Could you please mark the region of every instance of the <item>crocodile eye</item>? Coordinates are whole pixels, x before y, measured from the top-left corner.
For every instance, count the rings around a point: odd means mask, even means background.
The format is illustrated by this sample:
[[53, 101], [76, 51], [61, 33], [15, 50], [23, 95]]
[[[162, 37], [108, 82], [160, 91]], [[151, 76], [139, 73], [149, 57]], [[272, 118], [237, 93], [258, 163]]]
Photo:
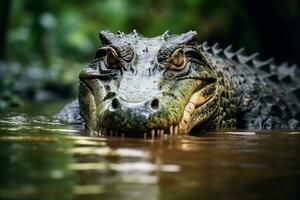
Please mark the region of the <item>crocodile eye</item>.
[[182, 49], [180, 48], [176, 50], [175, 50], [173, 54], [171, 56], [171, 64], [170, 69], [175, 70], [180, 70], [184, 68], [186, 63], [186, 60], [185, 55]]
[[106, 63], [108, 68], [118, 68], [119, 57], [117, 51], [111, 47], [107, 47]]

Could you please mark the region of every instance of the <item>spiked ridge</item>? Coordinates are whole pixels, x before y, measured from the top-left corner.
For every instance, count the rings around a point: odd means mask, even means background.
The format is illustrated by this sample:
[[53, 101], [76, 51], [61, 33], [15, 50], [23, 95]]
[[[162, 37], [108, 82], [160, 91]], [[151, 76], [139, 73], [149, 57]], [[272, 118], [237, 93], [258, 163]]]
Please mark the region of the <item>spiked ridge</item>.
[[[284, 128], [289, 129], [300, 128], [300, 78], [300, 71], [296, 64], [290, 65], [287, 63], [283, 63], [279, 65], [274, 65], [274, 59], [270, 58], [266, 60], [259, 60], [259, 53], [254, 53], [250, 55], [246, 54], [244, 48], [234, 51], [231, 44], [224, 49], [220, 48], [217, 43], [211, 46], [210, 47], [206, 41], [198, 46], [213, 60], [219, 60], [220, 65], [218, 67], [222, 74], [219, 78], [229, 82], [232, 81], [236, 88], [236, 96], [241, 99], [248, 95], [251, 99], [252, 103], [245, 104], [240, 102], [242, 106], [238, 106], [239, 112], [244, 112], [245, 115], [239, 114], [240, 119], [237, 119], [237, 125], [243, 128], [252, 128], [256, 129], [265, 128]], [[226, 76], [231, 78], [226, 79]]]

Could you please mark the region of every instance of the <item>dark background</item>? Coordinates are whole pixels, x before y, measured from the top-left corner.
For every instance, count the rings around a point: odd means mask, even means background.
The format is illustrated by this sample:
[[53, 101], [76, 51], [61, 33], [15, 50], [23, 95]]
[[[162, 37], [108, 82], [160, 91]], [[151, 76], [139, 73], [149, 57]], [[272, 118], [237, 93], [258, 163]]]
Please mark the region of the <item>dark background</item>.
[[262, 59], [274, 57], [277, 64], [285, 62], [300, 64], [300, 0], [185, 0], [96, 0], [84, 1], [78, 0], [72, 1], [50, 0], [1, 0], [0, 5], [0, 86], [0, 110], [13, 106], [21, 105], [26, 99], [47, 100], [74, 96], [78, 72], [88, 62], [93, 58], [95, 50], [100, 46], [98, 35], [99, 30], [107, 29], [115, 32], [119, 30], [127, 33], [135, 29], [140, 33], [149, 37], [158, 35], [168, 30], [174, 33], [180, 33], [190, 30], [196, 30], [199, 35], [199, 41], [208, 41], [210, 45], [217, 41], [223, 47], [231, 44], [237, 49], [244, 46], [248, 53], [259, 51]]

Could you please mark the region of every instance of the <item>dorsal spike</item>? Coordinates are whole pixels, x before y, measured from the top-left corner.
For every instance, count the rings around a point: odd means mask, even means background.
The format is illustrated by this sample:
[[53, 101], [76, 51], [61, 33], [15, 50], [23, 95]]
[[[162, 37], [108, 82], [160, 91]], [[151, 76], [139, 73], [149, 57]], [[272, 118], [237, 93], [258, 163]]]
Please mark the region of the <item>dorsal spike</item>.
[[269, 72], [270, 74], [271, 69], [270, 65], [273, 64], [273, 60], [275, 59], [271, 58], [265, 61], [261, 61], [257, 59], [252, 59], [252, 62], [255, 67], [260, 69], [266, 72]]
[[245, 52], [243, 47], [241, 48], [235, 52], [233, 57], [231, 59], [236, 61], [239, 62], [240, 62], [239, 57], [238, 59], [238, 55], [245, 55]]
[[133, 36], [137, 37], [139, 35], [137, 31], [136, 32], [136, 28], [135, 30], [134, 28], [132, 32]]
[[219, 47], [219, 45], [220, 44], [216, 43], [212, 46], [212, 51], [214, 55], [218, 55], [221, 51], [222, 52], [223, 49]]
[[211, 47], [215, 48], [219, 48], [219, 43], [218, 42], [214, 43], [215, 44]]
[[243, 46], [242, 48], [241, 48], [235, 52], [236, 55], [240, 55], [238, 54], [244, 55], [245, 54], [245, 50]]
[[297, 66], [295, 64], [290, 66], [285, 62], [278, 66], [277, 71], [279, 75], [280, 79], [282, 79], [288, 76], [292, 79], [296, 77], [297, 77]]
[[285, 62], [277, 66], [277, 69], [276, 69], [278, 73], [279, 77], [279, 79], [284, 79], [284, 77], [290, 76], [290, 72], [289, 67], [287, 62]]
[[286, 69], [290, 66], [288, 66], [288, 62], [285, 62], [281, 64], [277, 67], [279, 68], [283, 68]]
[[273, 72], [277, 73], [277, 69], [278, 67], [272, 62], [270, 65], [270, 70]]
[[123, 37], [124, 35], [124, 33], [119, 30], [117, 32], [118, 37]]
[[224, 54], [226, 58], [230, 59], [235, 55], [232, 51], [232, 45], [227, 46], [224, 50], [223, 53]]
[[204, 48], [203, 47], [207, 45], [207, 41], [205, 41], [199, 44], [199, 48], [204, 51]]
[[278, 71], [283, 72], [283, 73], [289, 71], [290, 70], [290, 66], [289, 66], [288, 62], [284, 62], [278, 66]]
[[103, 45], [106, 45], [111, 44], [115, 42], [120, 40], [118, 36], [109, 31], [102, 31], [99, 33], [99, 37]]
[[166, 41], [171, 37], [171, 34], [169, 30], [167, 30], [167, 32], [166, 30], [162, 36], [163, 40]]
[[201, 45], [201, 49], [206, 52], [210, 50], [211, 48], [211, 46], [210, 48], [207, 42], [208, 41], [204, 41]]
[[257, 56], [258, 58], [259, 53], [253, 53], [252, 55], [248, 56], [245, 54], [238, 54], [237, 57], [240, 63], [246, 64], [248, 62], [256, 58]]
[[293, 71], [292, 77], [298, 79], [299, 81], [300, 74], [300, 70], [298, 69], [300, 69], [298, 65], [296, 64], [294, 64], [290, 66], [292, 73]]

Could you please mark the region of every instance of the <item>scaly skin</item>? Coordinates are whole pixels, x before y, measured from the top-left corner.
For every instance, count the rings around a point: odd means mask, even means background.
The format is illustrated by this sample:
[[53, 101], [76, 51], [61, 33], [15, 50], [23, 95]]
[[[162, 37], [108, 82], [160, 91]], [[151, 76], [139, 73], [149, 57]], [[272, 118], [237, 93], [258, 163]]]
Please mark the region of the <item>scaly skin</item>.
[[244, 55], [243, 51], [232, 52], [229, 47], [224, 50], [215, 45], [211, 48], [205, 43], [197, 45], [197, 33], [192, 31], [179, 35], [172, 35], [167, 32], [161, 36], [153, 38], [146, 38], [134, 32], [130, 34], [120, 33], [116, 34], [106, 31], [101, 31], [100, 36], [103, 46], [97, 51], [95, 59], [79, 74], [79, 92], [78, 99], [69, 105], [59, 113], [56, 117], [72, 123], [82, 123], [82, 117], [87, 128], [102, 134], [115, 133], [121, 133], [138, 135], [151, 134], [184, 134], [189, 133], [191, 129], [198, 128], [203, 130], [240, 128], [241, 129], [296, 129], [300, 127], [299, 82], [297, 78], [300, 74], [296, 66], [282, 65], [278, 67], [273, 64], [271, 60], [265, 61], [259, 61], [256, 54], [249, 56]]

